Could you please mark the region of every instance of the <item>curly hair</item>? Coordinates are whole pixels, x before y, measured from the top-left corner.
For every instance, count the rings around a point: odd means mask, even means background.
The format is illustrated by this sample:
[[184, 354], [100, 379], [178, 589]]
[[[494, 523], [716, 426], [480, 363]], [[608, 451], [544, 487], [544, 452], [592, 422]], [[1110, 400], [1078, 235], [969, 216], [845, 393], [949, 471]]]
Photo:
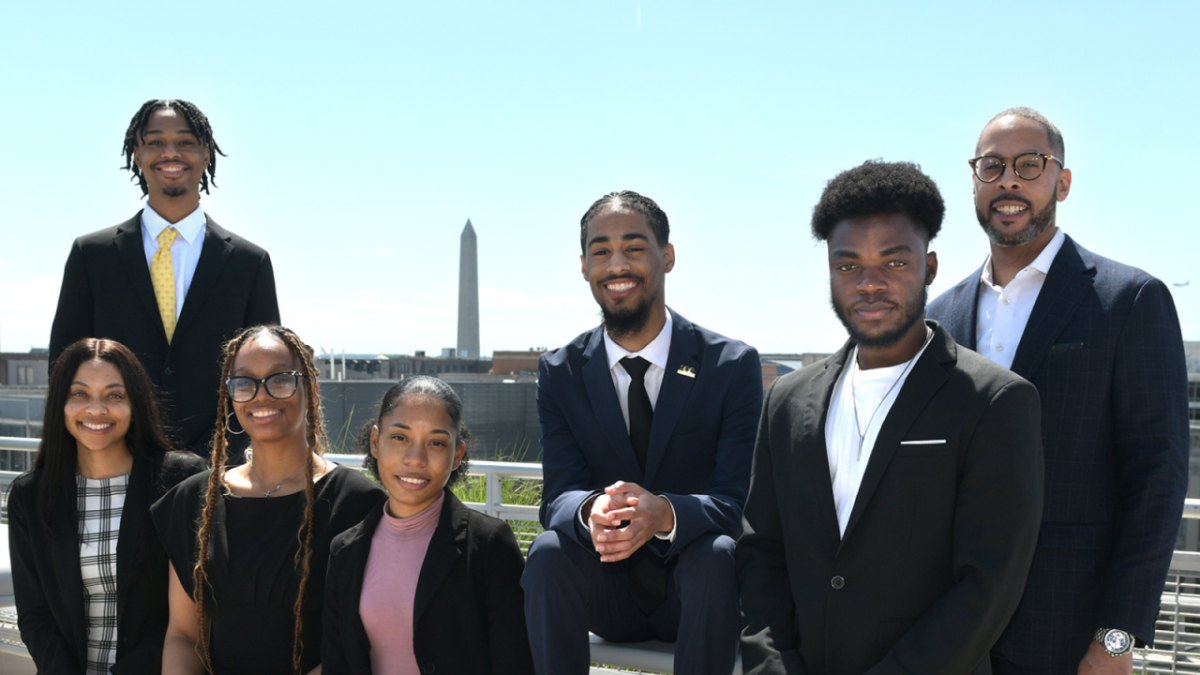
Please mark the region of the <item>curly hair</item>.
[[361, 428], [357, 440], [360, 449], [364, 455], [363, 466], [376, 480], [381, 480], [376, 459], [370, 451], [371, 430], [375, 427], [382, 427], [384, 418], [406, 401], [435, 401], [443, 406], [456, 432], [456, 443], [465, 443], [466, 449], [458, 467], [452, 471], [446, 487], [452, 487], [465, 480], [469, 469], [469, 459], [475, 438], [465, 423], [461, 399], [451, 386], [442, 380], [427, 376], [416, 376], [407, 378], [388, 389], [380, 400], [376, 417]]
[[644, 216], [660, 248], [669, 243], [669, 222], [666, 214], [655, 201], [634, 191], [624, 190], [609, 193], [594, 202], [581, 219], [581, 250], [586, 256], [587, 242], [587, 230], [589, 222], [606, 209], [633, 211]]
[[314, 509], [315, 505], [313, 453], [323, 454], [328, 444], [321, 410], [318, 386], [318, 373], [313, 362], [313, 351], [289, 328], [273, 325], [246, 328], [225, 344], [219, 390], [219, 400], [211, 461], [212, 466], [199, 525], [197, 559], [193, 571], [193, 593], [201, 639], [200, 655], [208, 672], [212, 672], [212, 661], [208, 635], [208, 612], [205, 602], [206, 591], [211, 590], [207, 573], [213, 518], [217, 504], [228, 489], [224, 481], [227, 445], [226, 432], [230, 401], [226, 383], [241, 348], [260, 334], [269, 334], [284, 344], [300, 366], [306, 397], [306, 441], [310, 452], [306, 453], [305, 467], [306, 481], [304, 486], [305, 504], [304, 514], [297, 533], [298, 548], [294, 563], [300, 575], [298, 593], [293, 609], [295, 617], [292, 665], [294, 675], [300, 675], [303, 650], [303, 602], [311, 571]]
[[845, 220], [878, 214], [904, 214], [925, 229], [928, 240], [934, 239], [940, 230], [945, 212], [945, 205], [935, 182], [920, 170], [918, 165], [908, 162], [884, 162], [880, 160], [869, 160], [859, 166], [841, 173], [828, 182], [818, 203], [814, 208], [811, 225], [814, 237], [822, 241], [827, 240], [834, 226]]

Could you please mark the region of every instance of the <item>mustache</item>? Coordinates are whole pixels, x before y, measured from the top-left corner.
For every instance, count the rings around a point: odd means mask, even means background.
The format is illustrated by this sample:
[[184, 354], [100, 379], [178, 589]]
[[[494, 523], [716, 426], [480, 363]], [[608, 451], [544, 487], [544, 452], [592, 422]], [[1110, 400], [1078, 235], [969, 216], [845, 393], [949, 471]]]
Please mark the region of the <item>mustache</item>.
[[995, 197], [989, 204], [989, 208], [994, 208], [997, 203], [1003, 201], [1014, 201], [1022, 203], [1031, 210], [1033, 210], [1033, 205], [1031, 201], [1021, 196], [1013, 194], [1006, 194]]
[[644, 282], [643, 278], [637, 275], [631, 274], [624, 274], [620, 275], [614, 275], [606, 277], [599, 282], [601, 285], [614, 281], [626, 279], [640, 283]]

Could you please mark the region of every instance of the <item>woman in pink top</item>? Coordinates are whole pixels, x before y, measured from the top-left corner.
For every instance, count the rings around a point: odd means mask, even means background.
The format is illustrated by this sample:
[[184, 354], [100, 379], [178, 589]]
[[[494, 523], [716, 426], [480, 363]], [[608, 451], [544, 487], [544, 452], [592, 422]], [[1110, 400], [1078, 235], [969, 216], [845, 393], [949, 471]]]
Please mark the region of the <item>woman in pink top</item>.
[[378, 675], [499, 675], [534, 674], [528, 642], [520, 581], [525, 561], [508, 523], [468, 509], [448, 488], [465, 477], [470, 434], [464, 423], [462, 402], [450, 386], [438, 379], [421, 376], [406, 379], [386, 391], [370, 433], [364, 466], [386, 487], [388, 502], [332, 541], [328, 571], [321, 651], [323, 675], [371, 673]]

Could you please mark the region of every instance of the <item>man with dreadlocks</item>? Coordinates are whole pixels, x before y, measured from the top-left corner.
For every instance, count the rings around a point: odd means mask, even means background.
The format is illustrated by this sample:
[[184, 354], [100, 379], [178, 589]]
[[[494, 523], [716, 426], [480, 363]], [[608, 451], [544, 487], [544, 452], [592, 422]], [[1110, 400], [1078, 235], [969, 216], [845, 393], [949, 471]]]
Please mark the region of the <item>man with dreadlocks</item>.
[[[190, 101], [148, 100], [132, 118], [124, 139], [125, 169], [130, 170], [148, 201], [145, 207], [126, 222], [76, 239], [67, 260], [50, 342], [50, 358], [52, 363], [67, 345], [87, 336], [120, 341], [136, 353], [163, 395], [165, 421], [176, 442], [206, 457], [213, 432], [222, 344], [245, 326], [280, 323], [270, 256], [263, 249], [220, 227], [200, 207], [200, 192], [215, 184], [216, 159], [221, 152], [206, 116]], [[231, 442], [240, 453], [242, 436], [233, 436]]]

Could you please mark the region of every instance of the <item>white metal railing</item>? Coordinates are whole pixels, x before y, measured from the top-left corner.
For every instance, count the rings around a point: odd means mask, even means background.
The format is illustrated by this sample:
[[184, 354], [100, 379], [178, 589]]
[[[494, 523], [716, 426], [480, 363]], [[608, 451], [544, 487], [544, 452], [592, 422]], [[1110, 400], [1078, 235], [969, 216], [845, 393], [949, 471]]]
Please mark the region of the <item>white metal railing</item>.
[[[1156, 649], [1135, 650], [1135, 673], [1200, 675], [1200, 552], [1175, 551], [1163, 595], [1161, 609], [1156, 626]], [[538, 520], [538, 506], [503, 504], [503, 478], [542, 480], [543, 474], [542, 464], [472, 460], [469, 475], [484, 478], [484, 502], [465, 502], [470, 507], [510, 522], [524, 549], [541, 530]], [[654, 642], [629, 645], [607, 643], [592, 635], [592, 654], [595, 661], [621, 667], [671, 673], [671, 646]], [[0, 450], [33, 452], [37, 449], [38, 439], [0, 437]], [[14, 653], [12, 640], [15, 630], [0, 609], [0, 651]], [[331, 455], [327, 458], [344, 466], [362, 470], [363, 455]], [[1186, 499], [1183, 511], [1183, 519], [1200, 520], [1200, 499]], [[7, 487], [20, 472], [0, 471], [0, 496], [6, 499]], [[741, 672], [739, 663], [734, 675]]]

